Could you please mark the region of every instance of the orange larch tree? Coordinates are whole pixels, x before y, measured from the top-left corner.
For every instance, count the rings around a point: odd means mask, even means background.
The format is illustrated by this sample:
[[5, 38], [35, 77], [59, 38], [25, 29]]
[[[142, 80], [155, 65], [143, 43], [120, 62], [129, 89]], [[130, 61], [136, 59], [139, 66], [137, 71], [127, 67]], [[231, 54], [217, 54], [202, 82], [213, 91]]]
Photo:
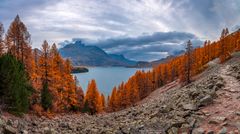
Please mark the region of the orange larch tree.
[[21, 21], [19, 16], [17, 15], [13, 22], [11, 24], [7, 32], [6, 36], [6, 40], [7, 52], [12, 54], [13, 55], [25, 65], [25, 69], [26, 69], [28, 73], [32, 66], [31, 61], [32, 60], [33, 60], [31, 55], [32, 53], [31, 47], [30, 44], [30, 34], [27, 29], [23, 22]]
[[85, 105], [87, 104], [88, 109], [91, 111], [88, 111], [92, 114], [93, 114], [97, 113], [99, 108], [98, 107], [99, 102], [97, 101], [99, 101], [99, 97], [100, 95], [98, 90], [97, 87], [95, 80], [91, 80], [89, 84], [88, 85], [87, 91], [85, 97]]

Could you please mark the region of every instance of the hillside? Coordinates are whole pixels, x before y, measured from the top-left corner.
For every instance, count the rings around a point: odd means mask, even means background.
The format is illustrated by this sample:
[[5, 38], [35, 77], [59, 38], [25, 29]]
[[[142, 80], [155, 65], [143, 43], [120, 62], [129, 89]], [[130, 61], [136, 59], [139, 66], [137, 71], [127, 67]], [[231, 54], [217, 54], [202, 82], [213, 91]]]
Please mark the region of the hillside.
[[80, 41], [76, 41], [75, 43], [71, 43], [59, 49], [60, 54], [65, 58], [69, 58], [72, 62], [74, 66], [133, 66], [137, 63], [134, 61], [132, 61], [127, 59], [122, 55], [111, 54], [107, 54], [105, 51], [100, 48], [96, 46], [86, 46]]
[[240, 133], [240, 86], [239, 82], [240, 74], [240, 54], [238, 53], [233, 55], [233, 58], [223, 64], [219, 64], [219, 60], [216, 59], [208, 63], [209, 67], [202, 73], [194, 77], [195, 81], [190, 84], [183, 87], [180, 86], [177, 81], [168, 84], [163, 87], [158, 89], [153, 92], [146, 98], [133, 107], [117, 112], [106, 114], [100, 114], [93, 116], [85, 114], [59, 115], [50, 119], [43, 117], [40, 118], [32, 115], [25, 115], [24, 118], [14, 117], [5, 113], [1, 114], [0, 122], [2, 127], [0, 131], [16, 131], [24, 133], [94, 133], [116, 133], [120, 134], [129, 133], [168, 133], [172, 134], [179, 133], [191, 133], [198, 134], [207, 132], [210, 133], [214, 133], [218, 132], [223, 134], [228, 133]]

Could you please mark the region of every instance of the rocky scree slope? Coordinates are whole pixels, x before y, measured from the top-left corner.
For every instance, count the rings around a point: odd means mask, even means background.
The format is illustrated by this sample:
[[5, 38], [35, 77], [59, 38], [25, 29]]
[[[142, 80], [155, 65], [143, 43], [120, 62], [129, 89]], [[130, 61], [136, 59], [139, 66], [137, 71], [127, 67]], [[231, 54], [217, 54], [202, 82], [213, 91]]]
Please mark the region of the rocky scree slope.
[[240, 55], [236, 55], [224, 64], [220, 65], [215, 62], [209, 63], [209, 68], [197, 77], [197, 80], [190, 84], [184, 87], [180, 87], [176, 82], [171, 83], [155, 91], [142, 101], [135, 106], [118, 112], [105, 114], [100, 114], [93, 116], [85, 114], [78, 114], [58, 115], [51, 119], [44, 117], [38, 117], [30, 115], [26, 115], [21, 118], [2, 113], [0, 117], [0, 133], [31, 133], [48, 134], [61, 133], [66, 134], [70, 133], [83, 134], [106, 134], [114, 133], [118, 134], [139, 133], [151, 133], [155, 134], [164, 133], [174, 134], [183, 133], [203, 134], [206, 133], [210, 134], [217, 133], [240, 133], [240, 115], [238, 111], [240, 110], [239, 104], [240, 100], [239, 88], [240, 70]]

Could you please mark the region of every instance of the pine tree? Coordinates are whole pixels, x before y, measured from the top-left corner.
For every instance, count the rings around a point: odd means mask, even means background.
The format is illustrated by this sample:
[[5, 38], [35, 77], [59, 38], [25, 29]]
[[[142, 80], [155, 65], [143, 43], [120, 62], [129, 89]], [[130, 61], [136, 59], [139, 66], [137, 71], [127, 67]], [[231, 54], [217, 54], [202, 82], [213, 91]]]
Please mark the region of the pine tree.
[[4, 52], [4, 41], [3, 36], [4, 32], [4, 28], [2, 23], [0, 23], [0, 56], [2, 56]]
[[28, 111], [29, 107], [29, 98], [31, 94], [32, 90], [31, 86], [28, 81], [27, 77], [27, 73], [25, 72], [23, 64], [20, 62], [14, 57], [12, 55], [6, 54], [7, 55], [3, 55], [0, 59], [0, 91], [1, 93], [0, 97], [2, 101], [5, 101], [3, 103], [7, 104], [7, 110], [13, 113], [18, 114], [24, 113]]
[[51, 109], [50, 108], [52, 107], [52, 96], [50, 92], [48, 87], [48, 83], [46, 82], [44, 82], [43, 85], [43, 89], [41, 91], [41, 102], [42, 106], [46, 112], [47, 111]]

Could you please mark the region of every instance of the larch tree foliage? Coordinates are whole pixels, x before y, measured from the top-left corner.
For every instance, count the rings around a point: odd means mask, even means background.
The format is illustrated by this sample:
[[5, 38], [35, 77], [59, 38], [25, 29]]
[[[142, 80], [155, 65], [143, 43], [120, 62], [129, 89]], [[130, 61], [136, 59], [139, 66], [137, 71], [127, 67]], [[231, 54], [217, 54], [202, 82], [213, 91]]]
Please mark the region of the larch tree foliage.
[[108, 108], [109, 106], [109, 111], [117, 111], [118, 110], [117, 97], [117, 89], [115, 86], [112, 91], [111, 96], [109, 97], [109, 101]]
[[77, 106], [77, 97], [75, 88], [75, 84], [72, 74], [71, 76], [71, 72], [72, 68], [71, 63], [69, 59], [68, 58], [65, 62], [64, 67], [64, 79], [63, 79], [65, 82], [65, 88], [64, 95], [65, 93], [63, 100], [65, 104], [66, 102], [66, 107], [67, 109], [72, 108], [78, 107]]
[[84, 107], [90, 111], [86, 111], [89, 112], [92, 114], [93, 114], [97, 113], [100, 108], [98, 107], [100, 102], [99, 101], [99, 97], [100, 95], [98, 90], [97, 87], [95, 80], [91, 80], [89, 84], [88, 85], [87, 91], [85, 97], [85, 105]]
[[39, 73], [42, 82], [41, 91], [41, 101], [42, 107], [46, 110], [50, 110], [50, 109], [52, 105], [52, 94], [50, 92], [50, 84], [52, 79], [51, 78], [51, 68], [49, 58], [50, 60], [50, 46], [49, 46], [47, 41], [44, 41], [43, 45], [42, 46], [42, 54], [40, 56], [39, 61], [39, 65], [40, 75]]
[[41, 84], [40, 70], [39, 65], [39, 60], [41, 53], [41, 51], [35, 48], [33, 51], [33, 64], [32, 68], [33, 66], [33, 71], [31, 75], [32, 83], [33, 86], [35, 90], [40, 91], [41, 86], [42, 82]]
[[106, 106], [105, 102], [105, 98], [104, 94], [101, 94], [101, 101], [100, 99], [101, 103], [101, 107], [102, 109], [100, 110], [105, 111], [105, 104]]
[[0, 23], [0, 56], [2, 56], [4, 52], [4, 38], [3, 40], [4, 32], [4, 28], [2, 23]]
[[77, 109], [81, 110], [82, 108], [83, 110], [84, 104], [84, 93], [82, 89], [79, 85], [79, 82], [76, 76], [74, 77], [75, 85], [75, 91], [77, 95], [77, 99], [78, 105]]
[[32, 59], [31, 54], [32, 52], [30, 44], [31, 44], [30, 39], [30, 34], [27, 29], [27, 28], [18, 15], [17, 15], [12, 23], [11, 23], [6, 35], [6, 44], [7, 52], [13, 55], [25, 65], [25, 69], [29, 72], [29, 71], [31, 68], [31, 61]]
[[203, 45], [203, 47], [193, 48], [191, 41], [188, 40], [185, 54], [172, 58], [172, 59], [160, 64], [152, 69], [151, 71], [145, 72], [137, 71], [133, 76], [129, 78], [127, 82], [113, 88], [111, 95], [108, 99], [108, 111], [117, 111], [127, 107], [131, 106], [148, 95], [154, 90], [169, 83], [174, 81], [182, 83], [187, 84], [191, 82], [191, 77], [200, 73], [208, 66], [207, 63], [212, 60], [216, 58], [220, 58], [221, 62], [223, 62], [229, 58], [233, 52], [240, 51], [240, 30], [230, 34], [227, 28], [223, 30], [220, 40], [214, 42], [206, 41]]
[[53, 44], [50, 49], [49, 52], [49, 63], [52, 65], [50, 65], [51, 77], [51, 89], [52, 87], [51, 94], [52, 94], [54, 99], [52, 107], [54, 110], [55, 111], [63, 110], [66, 105], [68, 104], [63, 102], [65, 87], [65, 81], [63, 80], [64, 76], [64, 62], [59, 53], [57, 49], [57, 48], [56, 44]]

